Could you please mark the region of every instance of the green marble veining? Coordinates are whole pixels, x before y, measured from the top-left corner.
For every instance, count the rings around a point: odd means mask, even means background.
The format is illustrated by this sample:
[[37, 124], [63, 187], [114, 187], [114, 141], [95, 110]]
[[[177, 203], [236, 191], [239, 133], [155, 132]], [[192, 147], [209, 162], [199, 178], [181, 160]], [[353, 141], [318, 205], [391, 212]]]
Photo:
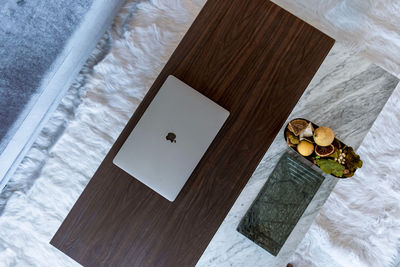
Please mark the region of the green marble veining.
[[286, 152], [281, 158], [255, 200], [241, 221], [237, 229], [241, 233], [260, 246], [272, 254], [276, 256], [317, 191], [324, 179], [322, 175], [297, 160]]

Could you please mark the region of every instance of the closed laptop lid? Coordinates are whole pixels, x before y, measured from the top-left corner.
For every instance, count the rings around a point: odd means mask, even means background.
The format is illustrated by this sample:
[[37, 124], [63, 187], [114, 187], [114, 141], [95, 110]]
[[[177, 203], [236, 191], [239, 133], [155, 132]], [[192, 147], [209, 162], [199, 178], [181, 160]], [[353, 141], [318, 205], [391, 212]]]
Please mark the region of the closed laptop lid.
[[174, 201], [176, 197], [197, 165], [228, 117], [229, 112], [217, 104], [173, 76], [169, 76], [127, 139], [114, 159], [113, 163], [170, 201]]

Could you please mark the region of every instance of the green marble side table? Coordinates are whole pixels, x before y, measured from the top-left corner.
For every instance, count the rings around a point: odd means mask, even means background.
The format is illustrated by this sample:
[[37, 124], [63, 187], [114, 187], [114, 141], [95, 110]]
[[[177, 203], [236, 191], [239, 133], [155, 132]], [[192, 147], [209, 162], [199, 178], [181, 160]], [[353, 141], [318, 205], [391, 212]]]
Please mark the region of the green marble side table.
[[324, 176], [286, 152], [281, 158], [255, 200], [241, 221], [237, 229], [241, 233], [260, 246], [275, 256], [277, 255], [295, 226], [304, 212], [319, 188], [324, 179]]

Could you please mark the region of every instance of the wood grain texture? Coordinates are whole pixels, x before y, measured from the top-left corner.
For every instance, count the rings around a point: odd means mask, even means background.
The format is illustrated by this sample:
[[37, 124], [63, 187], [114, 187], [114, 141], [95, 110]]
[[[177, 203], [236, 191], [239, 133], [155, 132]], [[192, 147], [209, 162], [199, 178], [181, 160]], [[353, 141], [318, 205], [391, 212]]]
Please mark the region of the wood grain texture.
[[[263, 0], [209, 0], [206, 4], [158, 77], [52, 240], [51, 244], [85, 266], [193, 266], [198, 260], [236, 199], [320, 65], [334, 43], [332, 39], [270, 2]], [[112, 164], [112, 160], [169, 74], [175, 76], [230, 111], [231, 115], [182, 190], [172, 204]]]

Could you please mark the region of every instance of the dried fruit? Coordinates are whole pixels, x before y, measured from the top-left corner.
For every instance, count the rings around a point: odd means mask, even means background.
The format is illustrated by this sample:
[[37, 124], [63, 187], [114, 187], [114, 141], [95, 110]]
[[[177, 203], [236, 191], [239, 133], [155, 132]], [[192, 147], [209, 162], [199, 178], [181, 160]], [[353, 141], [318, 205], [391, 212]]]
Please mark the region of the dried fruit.
[[299, 136], [300, 133], [305, 130], [308, 126], [308, 122], [302, 119], [295, 119], [290, 122], [289, 123], [287, 128], [293, 133], [294, 133], [295, 136]]
[[328, 146], [322, 146], [316, 145], [315, 149], [315, 153], [319, 156], [322, 157], [326, 157], [332, 155], [335, 150], [334, 146], [332, 144]]
[[300, 134], [300, 140], [301, 140], [307, 137], [312, 137], [313, 135], [314, 130], [312, 124], [313, 123], [309, 123], [307, 127], [307, 128], [304, 129]]
[[346, 158], [346, 152], [344, 152], [344, 149], [338, 149], [338, 151], [337, 149], [338, 153], [336, 157], [335, 156], [335, 161], [336, 161], [341, 164], [345, 164]]
[[300, 141], [298, 137], [297, 137], [292, 133], [288, 131], [286, 133], [286, 139], [288, 146], [294, 147], [298, 144], [299, 144]]
[[297, 149], [300, 154], [304, 156], [309, 156], [313, 153], [314, 149], [314, 145], [311, 143], [307, 141], [303, 140], [304, 141], [299, 141], [301, 142], [297, 145]]
[[320, 146], [329, 146], [334, 140], [334, 134], [332, 130], [330, 128], [326, 127], [318, 127], [314, 132], [314, 133], [313, 137], [316, 144]]
[[324, 172], [328, 174], [331, 174], [338, 177], [343, 177], [345, 168], [346, 167], [342, 165], [335, 161], [331, 159], [315, 159], [316, 163], [321, 169]]

